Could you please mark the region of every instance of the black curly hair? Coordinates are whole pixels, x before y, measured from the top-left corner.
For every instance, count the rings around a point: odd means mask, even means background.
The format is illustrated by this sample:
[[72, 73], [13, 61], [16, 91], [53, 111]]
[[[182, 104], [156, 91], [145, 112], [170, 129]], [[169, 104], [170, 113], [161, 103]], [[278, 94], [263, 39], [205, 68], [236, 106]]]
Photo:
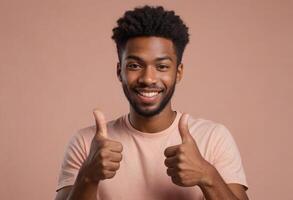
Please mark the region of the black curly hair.
[[156, 36], [165, 38], [170, 39], [173, 43], [177, 57], [177, 64], [181, 63], [183, 53], [186, 46], [189, 41], [189, 37], [188, 28], [184, 23], [180, 17], [177, 14], [176, 16], [174, 11], [167, 11], [161, 6], [155, 7], [147, 5], [143, 7], [137, 7], [133, 10], [129, 10], [125, 12], [123, 17], [119, 18], [117, 21], [118, 26], [112, 29], [113, 33], [112, 38], [116, 44], [118, 56], [121, 62], [121, 54], [128, 40], [128, 39], [140, 36]]

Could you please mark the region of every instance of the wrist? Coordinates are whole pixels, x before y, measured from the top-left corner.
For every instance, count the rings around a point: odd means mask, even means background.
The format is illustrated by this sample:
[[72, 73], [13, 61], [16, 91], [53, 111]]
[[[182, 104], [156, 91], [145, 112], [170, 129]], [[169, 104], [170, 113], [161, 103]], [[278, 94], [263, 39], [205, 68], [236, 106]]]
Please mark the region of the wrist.
[[212, 187], [214, 184], [215, 176], [217, 171], [216, 170], [214, 166], [207, 162], [206, 166], [204, 168], [204, 174], [199, 184], [199, 185], [201, 188], [204, 187]]
[[99, 183], [91, 181], [85, 176], [84, 176], [80, 173], [79, 173], [76, 179], [72, 189], [67, 199], [74, 200], [80, 200], [95, 199], [96, 195], [97, 197], [97, 192], [98, 184]]
[[97, 186], [99, 184], [99, 180], [96, 180], [90, 172], [91, 171], [88, 167], [87, 168], [84, 164], [80, 169], [76, 179], [80, 184], [85, 185], [92, 185]]

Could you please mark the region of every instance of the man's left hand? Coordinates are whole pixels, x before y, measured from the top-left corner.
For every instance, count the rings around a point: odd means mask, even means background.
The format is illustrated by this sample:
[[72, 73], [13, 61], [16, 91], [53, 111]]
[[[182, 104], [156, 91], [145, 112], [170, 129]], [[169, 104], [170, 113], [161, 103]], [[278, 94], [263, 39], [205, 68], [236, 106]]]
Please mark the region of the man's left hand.
[[198, 185], [209, 185], [210, 180], [209, 175], [209, 169], [211, 168], [211, 164], [206, 161], [202, 156], [195, 141], [191, 135], [188, 128], [188, 120], [189, 114], [183, 114], [180, 119], [179, 124], [179, 130], [182, 141], [182, 144], [177, 145], [166, 148], [164, 153], [166, 157], [165, 162], [166, 167], [167, 165], [167, 173], [171, 178], [173, 183], [180, 186], [186, 187]]

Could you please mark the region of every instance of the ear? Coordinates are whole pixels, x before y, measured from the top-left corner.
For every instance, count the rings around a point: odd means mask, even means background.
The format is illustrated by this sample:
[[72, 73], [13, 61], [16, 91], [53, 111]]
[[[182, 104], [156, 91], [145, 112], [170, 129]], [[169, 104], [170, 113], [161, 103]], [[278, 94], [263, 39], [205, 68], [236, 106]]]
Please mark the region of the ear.
[[181, 80], [183, 76], [183, 65], [184, 64], [180, 63], [177, 68], [176, 81], [176, 83], [179, 83]]
[[121, 65], [119, 61], [117, 64], [116, 72], [117, 76], [117, 77], [121, 83], [122, 80], [121, 75]]

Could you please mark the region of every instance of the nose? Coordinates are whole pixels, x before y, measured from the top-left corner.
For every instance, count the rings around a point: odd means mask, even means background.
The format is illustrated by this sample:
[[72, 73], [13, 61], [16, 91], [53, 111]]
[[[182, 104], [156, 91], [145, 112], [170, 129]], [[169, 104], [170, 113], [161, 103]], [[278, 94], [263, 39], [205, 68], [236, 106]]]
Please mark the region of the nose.
[[156, 83], [157, 79], [156, 74], [156, 70], [155, 68], [151, 66], [146, 66], [148, 67], [145, 67], [141, 74], [141, 75], [138, 80], [138, 81], [140, 84], [151, 85], [155, 83]]

